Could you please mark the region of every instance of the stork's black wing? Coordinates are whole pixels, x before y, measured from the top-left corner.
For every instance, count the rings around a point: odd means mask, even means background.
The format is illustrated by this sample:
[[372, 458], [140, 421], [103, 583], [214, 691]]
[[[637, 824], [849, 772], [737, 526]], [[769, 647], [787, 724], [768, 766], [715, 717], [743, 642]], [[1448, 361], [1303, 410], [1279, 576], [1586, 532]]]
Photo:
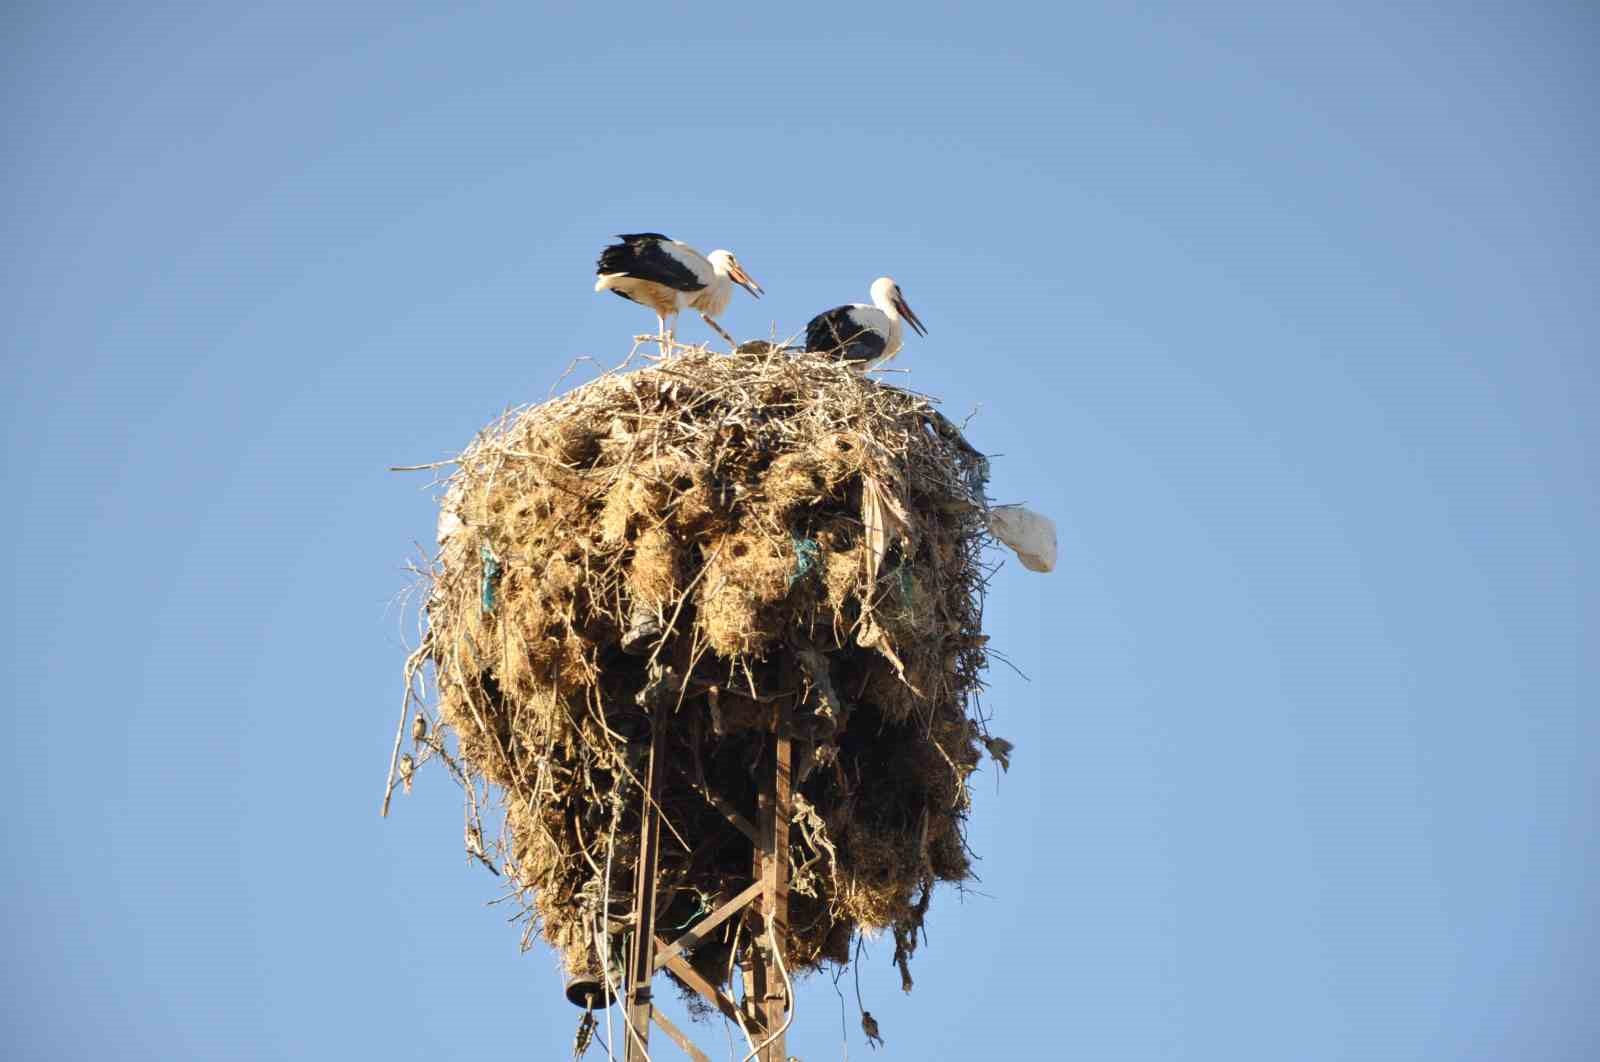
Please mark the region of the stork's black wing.
[[619, 234], [620, 243], [608, 246], [602, 251], [597, 263], [597, 274], [619, 274], [656, 283], [680, 291], [690, 292], [702, 290], [705, 286], [690, 268], [666, 251], [662, 245], [671, 242], [668, 237], [658, 233]]
[[839, 306], [816, 316], [807, 324], [805, 350], [811, 352], [835, 353], [842, 361], [872, 361], [882, 356], [887, 346], [887, 337], [875, 330], [861, 327], [850, 315], [851, 306]]

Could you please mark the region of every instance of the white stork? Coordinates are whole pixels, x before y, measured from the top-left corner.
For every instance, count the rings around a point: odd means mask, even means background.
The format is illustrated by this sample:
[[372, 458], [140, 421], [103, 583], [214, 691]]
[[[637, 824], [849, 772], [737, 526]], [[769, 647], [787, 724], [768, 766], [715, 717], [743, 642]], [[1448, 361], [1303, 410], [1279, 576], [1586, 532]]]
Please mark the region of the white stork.
[[925, 328], [906, 302], [896, 282], [891, 277], [879, 277], [871, 286], [872, 305], [852, 304], [836, 307], [814, 317], [806, 326], [805, 351], [830, 353], [865, 370], [877, 367], [891, 359], [901, 349], [902, 319], [921, 335], [926, 335]]
[[620, 243], [607, 246], [598, 258], [595, 291], [608, 291], [656, 310], [664, 353], [673, 336], [668, 321], [686, 307], [696, 309], [707, 323], [732, 344], [733, 340], [714, 319], [728, 309], [732, 283], [737, 283], [759, 299], [764, 290], [748, 275], [730, 251], [718, 249], [707, 257], [688, 245], [658, 233], [619, 234]]

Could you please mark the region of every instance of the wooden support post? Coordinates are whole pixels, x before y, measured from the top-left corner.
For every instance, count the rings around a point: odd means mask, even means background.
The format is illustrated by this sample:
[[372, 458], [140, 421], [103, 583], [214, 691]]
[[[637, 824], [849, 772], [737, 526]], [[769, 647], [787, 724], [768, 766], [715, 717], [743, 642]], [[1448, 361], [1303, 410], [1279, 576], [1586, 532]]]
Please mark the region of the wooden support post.
[[789, 873], [789, 829], [792, 817], [792, 743], [780, 721], [779, 733], [774, 737], [774, 763], [770, 789], [761, 794], [760, 818], [763, 844], [756, 849], [755, 866], [757, 880], [763, 887], [762, 912], [765, 932], [751, 945], [751, 964], [746, 977], [746, 995], [759, 1043], [764, 1044], [757, 1058], [758, 1062], [785, 1062], [788, 1056], [782, 1031], [791, 1002], [785, 988], [785, 979], [768, 947], [787, 946]]
[[[624, 993], [628, 1028], [626, 1062], [644, 1062], [652, 1020], [694, 1059], [704, 1058], [682, 1033], [654, 1011], [649, 987], [654, 971], [665, 966], [729, 1018], [736, 1018], [736, 1004], [721, 988], [702, 977], [682, 956], [728, 919], [759, 902], [759, 927], [752, 926], [752, 939], [743, 964], [745, 995], [739, 1016], [759, 1047], [758, 1062], [787, 1062], [785, 1022], [793, 1003], [771, 947], [786, 947], [788, 927], [789, 866], [789, 830], [793, 813], [793, 744], [782, 721], [773, 741], [772, 778], [759, 794], [760, 826], [754, 832], [753, 883], [670, 944], [654, 934], [660, 826], [659, 795], [665, 760], [664, 716], [655, 720], [646, 783], [648, 794], [643, 813], [638, 880], [636, 884], [634, 933]], [[728, 816], [737, 826], [736, 812]]]
[[[775, 739], [775, 757], [771, 854], [768, 867], [766, 901], [769, 937], [775, 948], [785, 948], [788, 940], [788, 908], [790, 864], [789, 835], [793, 812], [792, 791], [792, 739], [781, 732]], [[764, 1019], [770, 1035], [783, 1027], [792, 1002], [789, 998], [790, 989], [782, 973], [774, 970], [779, 976], [769, 979]], [[788, 1056], [785, 1045], [786, 1035], [779, 1034], [766, 1048], [764, 1062], [786, 1062]]]
[[665, 738], [667, 714], [651, 713], [652, 729], [641, 816], [640, 845], [635, 886], [634, 917], [624, 996], [624, 1019], [631, 1031], [627, 1034], [625, 1058], [629, 1062], [645, 1062], [653, 1010], [651, 984], [655, 970], [655, 941], [656, 889], [659, 858], [661, 815], [659, 800], [665, 768]]

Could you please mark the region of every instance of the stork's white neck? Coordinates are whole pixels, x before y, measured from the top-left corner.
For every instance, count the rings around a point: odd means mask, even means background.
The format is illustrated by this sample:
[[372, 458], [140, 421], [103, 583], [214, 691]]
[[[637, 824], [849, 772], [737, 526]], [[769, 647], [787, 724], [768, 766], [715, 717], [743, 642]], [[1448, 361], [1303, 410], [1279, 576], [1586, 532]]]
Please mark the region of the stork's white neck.
[[900, 313], [893, 296], [896, 289], [895, 283], [891, 278], [883, 277], [874, 282], [871, 288], [872, 304], [897, 324], [900, 320]]

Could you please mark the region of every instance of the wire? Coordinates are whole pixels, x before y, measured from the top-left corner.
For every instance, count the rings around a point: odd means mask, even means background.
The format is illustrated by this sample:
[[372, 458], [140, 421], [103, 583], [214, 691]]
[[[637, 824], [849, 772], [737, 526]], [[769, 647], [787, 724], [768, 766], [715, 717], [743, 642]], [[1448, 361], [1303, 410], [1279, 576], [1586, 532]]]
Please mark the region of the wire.
[[[743, 929], [743, 919], [736, 919], [734, 926], [734, 934], [729, 955], [729, 970], [727, 978], [731, 993], [732, 987], [732, 969], [738, 953], [739, 937]], [[742, 1035], [754, 1053], [757, 1049], [754, 1040], [745, 1024], [739, 1008], [735, 1007], [733, 1012]]]
[[846, 1019], [846, 1009], [844, 997], [838, 986], [844, 971], [841, 966], [833, 977], [833, 985], [840, 1002], [842, 1062], [848, 1062], [849, 1058], [848, 1041], [848, 1029]]
[[865, 1013], [864, 1003], [862, 1001], [859, 982], [860, 957], [865, 938], [863, 934], [857, 936], [856, 941], [855, 957], [852, 963], [854, 970], [854, 979], [859, 1011]]
[[611, 1021], [611, 1002], [616, 998], [611, 988], [608, 945], [604, 943], [606, 939], [605, 919], [597, 913], [596, 920], [595, 934], [602, 942], [601, 957], [604, 982], [606, 1022], [606, 1049], [608, 1062], [615, 1062]]
[[616, 997], [613, 993], [609, 962], [610, 954], [608, 925], [610, 914], [611, 873], [615, 846], [615, 834], [620, 811], [620, 803], [613, 792], [612, 797], [613, 809], [611, 827], [608, 842], [603, 896], [597, 916], [601, 946], [602, 973], [605, 980], [604, 989], [607, 997], [606, 1014], [606, 1045], [609, 1062], [615, 1062], [611, 1017], [611, 1006]]
[[651, 1058], [646, 1048], [646, 1043], [637, 1030], [636, 1031], [625, 1012], [623, 1018], [623, 1022], [624, 1026], [637, 1042], [640, 1052], [643, 1056], [644, 1062], [652, 1062]]
[[741, 1061], [750, 1062], [760, 1051], [783, 1036], [792, 1023], [797, 1009], [791, 981], [787, 972], [773, 927], [773, 919], [768, 919], [767, 931], [772, 953], [785, 983], [785, 993], [789, 1002], [788, 1015], [780, 1028]]

